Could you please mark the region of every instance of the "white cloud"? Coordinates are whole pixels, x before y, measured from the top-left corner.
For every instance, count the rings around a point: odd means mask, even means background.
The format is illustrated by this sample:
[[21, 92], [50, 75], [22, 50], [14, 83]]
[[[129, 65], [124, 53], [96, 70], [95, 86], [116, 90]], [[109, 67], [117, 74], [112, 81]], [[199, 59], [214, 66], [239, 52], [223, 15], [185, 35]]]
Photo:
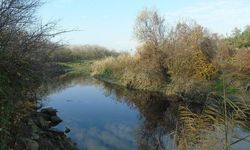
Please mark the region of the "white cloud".
[[169, 12], [166, 13], [166, 18], [170, 20], [176, 22], [181, 19], [194, 19], [200, 24], [210, 29], [214, 32], [223, 33], [221, 34], [229, 33], [234, 27], [238, 27], [242, 28], [248, 24], [250, 24], [250, 1], [244, 0], [213, 0], [209, 1], [202, 1], [191, 6], [181, 8], [175, 11]]
[[134, 149], [136, 144], [132, 137], [133, 135], [133, 129], [129, 126], [122, 124], [110, 123], [112, 124], [107, 124], [102, 128], [93, 127], [89, 128], [77, 127], [77, 125], [74, 127], [71, 126], [72, 131], [69, 133], [71, 134], [73, 139], [78, 143], [78, 147], [81, 149], [89, 149], [93, 150], [97, 149], [100, 150], [117, 149], [121, 149], [128, 150], [126, 149], [132, 150]]

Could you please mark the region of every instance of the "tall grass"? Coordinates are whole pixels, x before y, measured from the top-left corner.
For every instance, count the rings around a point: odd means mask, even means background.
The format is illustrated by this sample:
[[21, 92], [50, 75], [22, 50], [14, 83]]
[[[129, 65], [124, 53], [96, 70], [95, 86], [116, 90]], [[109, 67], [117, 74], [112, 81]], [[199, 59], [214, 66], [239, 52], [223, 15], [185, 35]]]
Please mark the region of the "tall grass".
[[92, 66], [92, 75], [94, 76], [98, 76], [102, 77], [118, 79], [116, 78], [122, 78], [123, 74], [127, 71], [128, 71], [128, 68], [132, 66], [130, 65], [133, 65], [133, 58], [128, 54], [123, 54], [116, 57], [108, 57], [102, 60], [99, 60], [95, 62]]
[[198, 114], [193, 112], [186, 106], [181, 106], [179, 109], [179, 131], [176, 133], [178, 138], [177, 143], [178, 141], [179, 148], [177, 149], [182, 149], [186, 150], [193, 149], [231, 149], [235, 144], [239, 142], [243, 142], [248, 136], [244, 137], [237, 137], [237, 140], [235, 140], [234, 135], [234, 128], [238, 126], [246, 127], [249, 126], [249, 122], [248, 115], [250, 111], [250, 105], [249, 100], [242, 99], [242, 100], [236, 97], [234, 98], [228, 98], [226, 91], [226, 84], [224, 76], [223, 78], [223, 95], [221, 96], [211, 93], [207, 98], [202, 112]]
[[144, 63], [141, 61], [139, 56], [138, 55], [132, 56], [128, 54], [123, 54], [116, 57], [109, 57], [102, 60], [96, 61], [92, 66], [92, 75], [98, 77], [108, 79], [110, 79], [114, 81], [119, 82], [119, 84], [123, 85], [129, 88], [141, 89], [154, 90], [158, 90], [164, 87], [165, 81], [157, 75], [158, 73], [153, 70], [148, 70]]

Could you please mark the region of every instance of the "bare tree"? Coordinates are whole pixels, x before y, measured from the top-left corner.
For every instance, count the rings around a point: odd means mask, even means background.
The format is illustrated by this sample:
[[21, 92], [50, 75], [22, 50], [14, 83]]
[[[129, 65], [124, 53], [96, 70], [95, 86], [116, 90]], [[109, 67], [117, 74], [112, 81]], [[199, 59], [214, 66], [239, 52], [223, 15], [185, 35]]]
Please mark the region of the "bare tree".
[[136, 19], [136, 23], [134, 29], [135, 35], [137, 39], [141, 42], [149, 42], [157, 46], [165, 41], [166, 33], [167, 33], [166, 30], [165, 20], [163, 17], [159, 16], [158, 12], [153, 10], [149, 11], [150, 10], [146, 9], [142, 11], [141, 12]]
[[157, 11], [145, 9], [139, 13], [138, 17], [137, 17], [134, 29], [135, 36], [142, 45], [142, 46], [137, 49], [137, 53], [138, 53], [141, 59], [140, 59], [144, 64], [146, 66], [140, 69], [144, 70], [145, 74], [146, 75], [150, 76], [150, 78], [154, 77], [160, 79], [162, 79], [162, 81], [168, 81], [169, 79], [168, 73], [168, 68], [164, 66], [164, 60], [165, 60], [167, 56], [164, 50], [167, 34], [167, 28], [165, 24], [165, 19], [159, 15]]
[[35, 11], [41, 4], [40, 0], [0, 0], [0, 54], [1, 59], [0, 64], [0, 68], [8, 69], [8, 71], [13, 70], [13, 72], [17, 72], [16, 69], [22, 69], [26, 68], [28, 64], [34, 64], [34, 62], [45, 61], [44, 57], [48, 54], [47, 51], [54, 49], [59, 45], [51, 42], [51, 38], [59, 34], [63, 33], [68, 31], [55, 31], [56, 24], [55, 22], [51, 22], [44, 25], [39, 24], [37, 19], [35, 16]]

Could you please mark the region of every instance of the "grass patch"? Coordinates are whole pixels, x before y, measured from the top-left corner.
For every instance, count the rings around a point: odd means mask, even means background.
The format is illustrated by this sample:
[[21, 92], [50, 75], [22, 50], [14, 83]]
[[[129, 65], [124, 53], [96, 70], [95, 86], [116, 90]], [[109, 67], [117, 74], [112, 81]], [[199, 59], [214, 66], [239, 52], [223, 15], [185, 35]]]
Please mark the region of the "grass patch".
[[[216, 92], [221, 93], [223, 93], [224, 88], [223, 81], [224, 80], [220, 79], [219, 80], [218, 79], [214, 85], [214, 88], [213, 88]], [[233, 85], [234, 84], [229, 83], [225, 85], [227, 86], [225, 87], [226, 93], [231, 94], [235, 94], [240, 90]]]
[[80, 74], [84, 76], [90, 76], [91, 69], [91, 65], [92, 65], [94, 61], [92, 60], [86, 60], [82, 61], [78, 61], [65, 63], [58, 63], [62, 65], [63, 65], [69, 69], [66, 69], [67, 72], [68, 70], [68, 74], [76, 75], [80, 75]]
[[112, 69], [108, 68], [106, 68], [101, 75], [101, 77], [106, 78], [111, 78], [113, 74], [113, 73]]

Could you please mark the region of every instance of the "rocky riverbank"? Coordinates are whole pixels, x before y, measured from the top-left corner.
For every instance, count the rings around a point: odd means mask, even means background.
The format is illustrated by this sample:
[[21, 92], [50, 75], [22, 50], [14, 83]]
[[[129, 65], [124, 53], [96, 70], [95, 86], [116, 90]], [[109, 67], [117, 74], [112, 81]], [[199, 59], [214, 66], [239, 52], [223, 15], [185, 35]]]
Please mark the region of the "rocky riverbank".
[[77, 150], [76, 144], [69, 138], [67, 137], [66, 133], [70, 132], [70, 128], [67, 128], [63, 131], [60, 130], [54, 127], [63, 121], [57, 115], [57, 110], [50, 107], [51, 108], [44, 108], [39, 111], [35, 111], [31, 112], [29, 116], [27, 116], [25, 120], [22, 124], [22, 128], [23, 134], [21, 147], [24, 149], [33, 150]]

